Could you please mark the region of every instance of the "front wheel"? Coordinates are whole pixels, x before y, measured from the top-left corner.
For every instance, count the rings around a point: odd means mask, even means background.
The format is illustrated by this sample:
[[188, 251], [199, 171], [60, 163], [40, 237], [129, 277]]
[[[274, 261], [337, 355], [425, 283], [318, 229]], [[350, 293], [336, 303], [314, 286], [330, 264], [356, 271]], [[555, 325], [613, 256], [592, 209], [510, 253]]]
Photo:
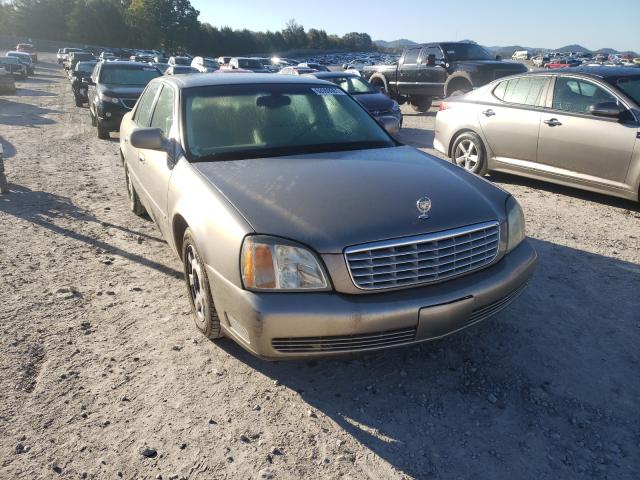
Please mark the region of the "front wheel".
[[432, 104], [432, 99], [429, 97], [419, 96], [421, 97], [414, 97], [416, 96], [410, 98], [410, 103], [414, 110], [423, 113], [427, 112], [430, 108]]
[[138, 216], [143, 216], [146, 212], [145, 208], [142, 204], [137, 193], [133, 184], [127, 168], [125, 167], [125, 178], [128, 196], [130, 204], [130, 208], [133, 213]]
[[452, 162], [470, 172], [482, 176], [487, 173], [486, 156], [482, 141], [478, 135], [472, 132], [466, 132], [459, 135], [455, 140], [452, 150]]
[[188, 227], [184, 234], [183, 241], [182, 255], [184, 266], [185, 278], [188, 290], [190, 302], [196, 326], [207, 338], [214, 339], [222, 337], [220, 322], [211, 294], [205, 265], [200, 256], [195, 243], [194, 236]]
[[110, 139], [110, 137], [109, 130], [103, 126], [101, 121], [98, 119], [96, 120], [97, 134], [98, 138], [104, 140]]

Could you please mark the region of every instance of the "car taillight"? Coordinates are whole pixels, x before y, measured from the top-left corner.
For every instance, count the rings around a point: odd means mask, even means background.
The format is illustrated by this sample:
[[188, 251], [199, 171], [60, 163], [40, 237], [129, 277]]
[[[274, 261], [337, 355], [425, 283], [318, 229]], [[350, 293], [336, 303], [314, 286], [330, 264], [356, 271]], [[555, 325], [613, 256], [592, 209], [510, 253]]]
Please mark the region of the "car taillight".
[[443, 111], [453, 107], [452, 103], [443, 101], [440, 103], [439, 110], [439, 111]]

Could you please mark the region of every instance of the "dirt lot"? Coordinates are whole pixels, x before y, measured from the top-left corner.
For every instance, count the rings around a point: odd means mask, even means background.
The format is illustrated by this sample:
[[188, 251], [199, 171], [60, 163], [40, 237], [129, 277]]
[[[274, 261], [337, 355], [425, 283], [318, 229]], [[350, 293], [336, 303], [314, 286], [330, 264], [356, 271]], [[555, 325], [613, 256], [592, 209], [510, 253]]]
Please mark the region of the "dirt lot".
[[[0, 198], [0, 479], [76, 478], [180, 478], [197, 479], [278, 478], [562, 479], [577, 478], [637, 479], [640, 469], [640, 214], [637, 204], [504, 175], [492, 179], [518, 197], [526, 212], [529, 233], [540, 257], [538, 271], [524, 296], [496, 317], [446, 340], [381, 353], [318, 361], [268, 363], [254, 359], [230, 341], [210, 342], [199, 336], [192, 324], [180, 265], [151, 222], [134, 217], [128, 210], [117, 140], [98, 141], [86, 109], [74, 107], [68, 82], [54, 63], [39, 63], [36, 77], [20, 83], [17, 97], [0, 97], [0, 140], [4, 148], [11, 193]], [[430, 152], [435, 112], [417, 116], [408, 110], [402, 139]], [[145, 448], [156, 451], [150, 458], [143, 455]]]

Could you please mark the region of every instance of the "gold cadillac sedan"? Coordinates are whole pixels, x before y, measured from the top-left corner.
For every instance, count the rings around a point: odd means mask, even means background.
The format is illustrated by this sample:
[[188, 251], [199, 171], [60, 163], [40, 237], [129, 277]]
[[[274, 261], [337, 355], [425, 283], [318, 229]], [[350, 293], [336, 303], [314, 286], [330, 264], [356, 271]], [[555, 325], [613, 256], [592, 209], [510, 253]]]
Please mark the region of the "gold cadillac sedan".
[[537, 255], [525, 237], [523, 212], [514, 197], [488, 182], [457, 167], [397, 142], [359, 103], [335, 85], [313, 78], [254, 74], [220, 75], [195, 74], [152, 79], [133, 110], [122, 119], [120, 144], [131, 208], [136, 214], [148, 213], [181, 259], [196, 327], [209, 339], [226, 335], [257, 356], [273, 359], [336, 354], [379, 349], [437, 339], [477, 323], [505, 307], [523, 291], [532, 274]]

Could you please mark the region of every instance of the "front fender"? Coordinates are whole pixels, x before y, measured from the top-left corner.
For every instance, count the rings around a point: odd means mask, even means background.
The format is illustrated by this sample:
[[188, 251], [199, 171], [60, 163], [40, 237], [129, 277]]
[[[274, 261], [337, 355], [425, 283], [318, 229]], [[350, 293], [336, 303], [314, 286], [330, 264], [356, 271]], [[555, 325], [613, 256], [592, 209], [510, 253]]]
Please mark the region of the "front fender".
[[182, 158], [175, 166], [171, 178], [168, 195], [168, 217], [171, 234], [170, 243], [175, 252], [181, 257], [182, 241], [185, 226], [189, 227], [193, 233], [198, 250], [205, 263], [233, 284], [241, 287], [240, 270], [240, 254], [242, 242], [246, 235], [254, 232], [249, 223], [215, 186], [195, 169], [186, 159]]

